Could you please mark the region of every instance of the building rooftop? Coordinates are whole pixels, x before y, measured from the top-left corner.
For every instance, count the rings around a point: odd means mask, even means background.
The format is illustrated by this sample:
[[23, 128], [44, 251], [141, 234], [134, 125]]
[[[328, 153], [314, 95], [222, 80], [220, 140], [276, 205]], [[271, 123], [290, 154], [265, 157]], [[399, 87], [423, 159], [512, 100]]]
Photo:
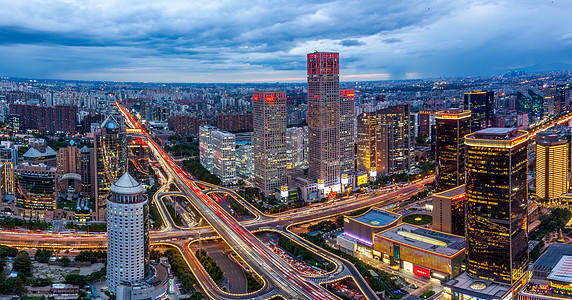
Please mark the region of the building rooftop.
[[142, 185], [138, 182], [127, 172], [116, 182], [111, 185], [110, 190], [113, 193], [126, 195], [142, 193], [144, 189]]
[[566, 255], [568, 256], [572, 256], [572, 244], [564, 244], [556, 243], [549, 246], [547, 250], [539, 257], [533, 265], [534, 268], [548, 268], [550, 269], [554, 268], [562, 257]]
[[465, 240], [463, 237], [423, 228], [407, 224], [400, 224], [400, 225], [376, 234], [375, 236], [408, 246], [411, 246], [423, 250], [446, 256], [453, 256], [465, 250]]
[[562, 256], [556, 265], [552, 270], [552, 272], [548, 275], [547, 279], [561, 282], [572, 283], [572, 256]]
[[489, 299], [493, 300], [498, 299], [504, 299], [507, 294], [511, 292], [511, 286], [498, 283], [478, 278], [473, 278], [469, 276], [465, 271], [454, 278], [450, 280], [444, 284], [445, 287], [449, 287], [464, 294], [469, 294], [478, 297], [482, 299]]
[[375, 208], [371, 208], [370, 210], [363, 214], [358, 216], [352, 217], [348, 217], [348, 218], [367, 225], [373, 227], [382, 227], [387, 225], [399, 219], [400, 215], [379, 209]]
[[23, 156], [24, 158], [29, 159], [44, 157], [49, 156], [56, 156], [57, 154], [51, 147], [47, 146], [45, 152], [41, 152], [35, 148], [30, 148]]
[[89, 148], [86, 146], [85, 146], [81, 148], [80, 151], [80, 152], [84, 153], [88, 153], [90, 152], [90, 148]]
[[465, 193], [465, 186], [464, 184], [457, 187], [448, 190], [442, 191], [444, 192], [435, 193], [434, 196], [439, 196], [447, 198], [454, 198], [455, 196], [464, 195]]

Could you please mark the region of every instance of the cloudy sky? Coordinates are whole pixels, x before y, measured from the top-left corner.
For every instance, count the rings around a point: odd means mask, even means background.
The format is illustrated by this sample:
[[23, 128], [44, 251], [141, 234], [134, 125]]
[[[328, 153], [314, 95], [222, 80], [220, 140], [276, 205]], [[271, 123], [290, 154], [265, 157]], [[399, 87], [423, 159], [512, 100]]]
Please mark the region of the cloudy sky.
[[334, 51], [340, 53], [342, 80], [377, 80], [450, 76], [499, 75], [510, 69], [527, 68], [553, 68], [572, 63], [572, 0], [502, 0], [498, 1], [426, 0], [336, 0], [276, 0], [272, 1], [206, 0], [199, 1], [145, 0], [110, 1], [106, 0], [0, 0], [0, 76], [93, 80], [181, 82], [200, 82], [303, 81], [305, 77], [305, 54], [316, 51]]

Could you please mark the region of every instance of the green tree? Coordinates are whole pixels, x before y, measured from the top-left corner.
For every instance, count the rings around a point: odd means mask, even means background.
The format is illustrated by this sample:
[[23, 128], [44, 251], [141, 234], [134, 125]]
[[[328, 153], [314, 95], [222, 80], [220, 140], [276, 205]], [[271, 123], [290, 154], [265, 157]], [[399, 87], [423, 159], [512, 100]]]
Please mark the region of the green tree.
[[13, 270], [18, 272], [18, 277], [25, 278], [32, 276], [32, 265], [31, 260], [27, 252], [24, 251], [20, 251], [16, 257], [13, 263]]

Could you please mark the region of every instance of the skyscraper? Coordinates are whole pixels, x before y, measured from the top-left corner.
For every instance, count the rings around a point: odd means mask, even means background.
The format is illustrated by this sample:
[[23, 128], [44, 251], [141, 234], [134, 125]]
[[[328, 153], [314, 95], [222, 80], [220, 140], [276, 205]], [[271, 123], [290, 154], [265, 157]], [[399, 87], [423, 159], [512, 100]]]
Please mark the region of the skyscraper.
[[89, 197], [92, 193], [92, 165], [91, 161], [94, 156], [93, 148], [89, 148], [85, 146], [79, 150], [80, 154], [79, 161], [79, 170], [82, 181], [82, 186], [81, 195], [85, 197]]
[[464, 110], [471, 110], [471, 132], [473, 132], [489, 127], [492, 119], [494, 106], [494, 92], [478, 90], [464, 94]]
[[17, 190], [16, 197], [16, 205], [19, 210], [18, 215], [30, 218], [45, 218], [49, 219], [53, 218], [53, 212], [57, 207], [56, 168], [40, 164], [22, 163], [14, 170], [15, 174]]
[[236, 184], [236, 149], [235, 151], [236, 142], [235, 135], [226, 131], [218, 130], [211, 131], [213, 164], [213, 174], [217, 176], [221, 181], [222, 185], [232, 185]]
[[306, 164], [305, 161], [305, 137], [305, 131], [304, 127], [293, 127], [287, 128], [286, 135], [286, 164], [288, 170], [297, 170], [304, 169]]
[[357, 166], [358, 170], [366, 172], [372, 172], [371, 176], [375, 176], [376, 170], [376, 140], [377, 116], [374, 111], [373, 113], [363, 113], [357, 116]]
[[471, 112], [460, 110], [449, 110], [447, 111], [441, 111], [436, 113], [436, 166], [437, 170], [436, 191], [439, 192], [451, 189], [464, 184], [464, 156], [465, 152], [464, 145], [464, 136], [470, 133], [470, 128]]
[[376, 163], [377, 175], [382, 174], [409, 173], [414, 162], [414, 140], [413, 127], [411, 123], [410, 104], [389, 107], [377, 111], [376, 146]]
[[267, 196], [274, 194], [276, 190], [280, 190], [281, 186], [286, 185], [286, 129], [287, 125], [286, 116], [286, 101], [285, 92], [255, 92], [253, 96], [253, 123], [254, 131], [252, 140], [254, 165], [253, 176], [255, 186], [264, 191]]
[[[92, 168], [94, 184], [93, 189], [95, 193], [94, 197], [96, 200], [96, 209], [98, 212], [99, 206], [104, 205], [111, 186], [120, 176], [126, 172], [127, 168], [127, 142], [125, 130], [123, 128], [113, 115], [111, 115], [102, 123], [100, 131], [95, 133], [94, 142], [95, 160], [93, 160], [94, 165]], [[98, 215], [98, 218], [103, 217]]]
[[522, 281], [526, 273], [528, 257], [527, 208], [527, 174], [528, 154], [527, 149], [528, 133], [509, 128], [488, 128], [466, 136], [465, 140], [466, 154], [466, 190], [467, 206], [466, 219], [467, 271], [468, 275], [474, 278], [481, 278], [513, 286]]
[[200, 162], [209, 172], [213, 173], [213, 166], [212, 145], [212, 136], [211, 138], [212, 131], [217, 130], [217, 128], [213, 126], [209, 125], [201, 125], [199, 128], [199, 150]]
[[565, 137], [557, 134], [551, 134], [547, 135], [537, 135], [537, 139], [536, 148], [536, 193], [537, 197], [549, 200], [555, 200], [568, 191], [568, 187], [569, 157], [569, 142]]
[[354, 141], [355, 137], [354, 116], [354, 90], [348, 89], [340, 90], [340, 169], [342, 173], [351, 174], [355, 172], [355, 145]]
[[309, 140], [309, 177], [325, 187], [340, 183], [340, 100], [339, 77], [339, 53], [314, 52], [307, 55], [307, 90], [308, 108], [307, 117]]
[[3, 193], [4, 197], [7, 195], [13, 195], [15, 190], [14, 185], [14, 169], [18, 163], [18, 157], [17, 150], [11, 142], [4, 141], [0, 146], [0, 165], [2, 165], [0, 168], [0, 174], [3, 178], [4, 185], [3, 186]]
[[107, 257], [107, 276], [109, 292], [115, 294], [117, 286], [124, 282], [132, 282], [144, 279], [149, 270], [149, 218], [148, 198], [143, 194], [144, 188], [130, 174], [126, 173], [109, 187], [111, 193], [107, 198], [107, 234], [108, 238]]

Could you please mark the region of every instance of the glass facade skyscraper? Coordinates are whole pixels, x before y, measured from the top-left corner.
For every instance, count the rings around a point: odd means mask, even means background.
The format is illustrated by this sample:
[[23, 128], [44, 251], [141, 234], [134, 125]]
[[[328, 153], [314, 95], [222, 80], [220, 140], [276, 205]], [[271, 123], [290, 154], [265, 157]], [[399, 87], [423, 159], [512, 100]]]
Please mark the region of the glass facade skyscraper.
[[449, 110], [436, 113], [436, 164], [437, 170], [436, 191], [439, 192], [448, 190], [464, 184], [464, 136], [470, 133], [470, 128], [471, 112], [464, 110]]
[[466, 209], [467, 272], [471, 277], [485, 279], [513, 286], [519, 283], [525, 276], [528, 260], [527, 209], [527, 195], [528, 133], [510, 128], [488, 128], [466, 136], [465, 140], [466, 154], [465, 166], [466, 170]]
[[483, 91], [479, 90], [464, 94], [464, 110], [471, 110], [472, 117], [471, 118], [471, 132], [473, 132], [489, 127], [492, 119], [494, 106], [494, 92], [488, 91]]

